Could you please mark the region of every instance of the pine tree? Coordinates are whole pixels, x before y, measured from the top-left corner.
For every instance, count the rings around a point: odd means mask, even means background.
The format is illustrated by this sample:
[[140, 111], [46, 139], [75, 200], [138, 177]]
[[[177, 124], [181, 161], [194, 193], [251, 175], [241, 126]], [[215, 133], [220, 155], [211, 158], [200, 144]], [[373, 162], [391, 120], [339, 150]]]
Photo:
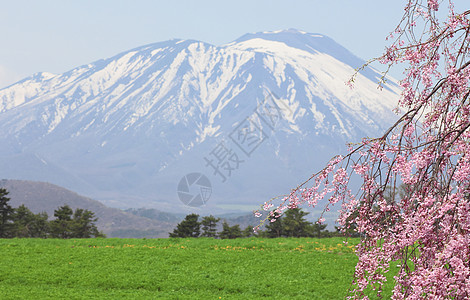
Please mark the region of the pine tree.
[[14, 236], [17, 237], [29, 237], [29, 224], [33, 222], [34, 218], [34, 214], [23, 204], [22, 205], [15, 209], [14, 210], [14, 217], [13, 228]]
[[14, 208], [14, 212], [13, 233], [15, 237], [38, 237], [43, 238], [47, 237], [49, 229], [48, 217], [47, 213], [44, 212], [36, 214], [32, 213], [24, 204], [15, 209]]
[[305, 212], [298, 208], [294, 208], [286, 211], [284, 215], [282, 220], [283, 230], [282, 234], [287, 237], [305, 237], [309, 236], [309, 232], [311, 229], [312, 223], [303, 218], [310, 213]]
[[[323, 231], [324, 232], [327, 226], [326, 224], [315, 223], [309, 226], [310, 230], [308, 236], [319, 238], [324, 237]], [[328, 231], [326, 231], [325, 234], [328, 234]]]
[[242, 237], [240, 226], [237, 224], [233, 226], [230, 226], [224, 219], [222, 231], [220, 232], [219, 233], [219, 237], [222, 239], [231, 239], [238, 238]]
[[72, 238], [77, 238], [104, 237], [104, 235], [98, 231], [97, 227], [95, 224], [98, 220], [95, 216], [93, 212], [89, 210], [77, 208], [73, 215], [71, 228], [72, 230]]
[[184, 220], [179, 223], [172, 233], [169, 233], [170, 237], [176, 238], [179, 237], [185, 238], [188, 237], [199, 237], [200, 233], [200, 228], [201, 224], [198, 220], [199, 215], [197, 214], [190, 214], [186, 216]]
[[[282, 217], [279, 217], [279, 214], [275, 212], [274, 214], [276, 214], [274, 216], [270, 216], [268, 219], [269, 222], [265, 225], [266, 230], [264, 233], [265, 236], [269, 238], [274, 238], [281, 237], [283, 234], [283, 222]], [[275, 220], [275, 221], [272, 220], [276, 219]]]
[[37, 238], [46, 238], [49, 234], [50, 227], [49, 226], [48, 215], [46, 212], [43, 212], [32, 215], [34, 216], [34, 220], [28, 227], [30, 237]]
[[242, 236], [246, 238], [253, 236], [255, 236], [253, 229], [253, 226], [249, 225], [242, 231]]
[[209, 216], [204, 216], [201, 222], [203, 231], [201, 235], [201, 236], [208, 237], [216, 237], [217, 235], [217, 224], [220, 220], [220, 218], [217, 218], [211, 215]]
[[73, 210], [67, 205], [65, 205], [60, 207], [54, 211], [54, 216], [56, 219], [50, 222], [50, 229], [51, 237], [58, 238], [71, 238], [73, 234], [72, 227], [72, 222]]
[[13, 232], [13, 225], [12, 223], [14, 215], [14, 210], [9, 204], [10, 199], [6, 196], [10, 193], [4, 188], [0, 188], [0, 238], [3, 238], [12, 237]]

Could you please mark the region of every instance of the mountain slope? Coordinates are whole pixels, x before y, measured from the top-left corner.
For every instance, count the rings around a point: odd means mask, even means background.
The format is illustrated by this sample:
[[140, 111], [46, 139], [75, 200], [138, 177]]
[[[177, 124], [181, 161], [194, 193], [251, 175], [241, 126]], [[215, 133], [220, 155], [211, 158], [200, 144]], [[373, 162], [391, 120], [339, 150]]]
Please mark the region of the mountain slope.
[[[47, 212], [49, 218], [53, 218], [54, 214], [54, 210], [63, 205], [68, 205], [74, 209], [78, 208], [87, 209], [93, 212], [98, 219], [97, 226], [99, 230], [104, 232], [109, 237], [149, 237], [153, 238], [160, 237], [168, 237], [168, 232], [171, 232], [175, 226], [180, 220], [173, 216], [165, 218], [151, 219], [139, 216], [113, 208], [108, 207], [99, 202], [77, 194], [61, 187], [49, 183], [18, 180], [0, 180], [0, 187], [7, 189], [9, 193], [10, 205], [16, 208], [23, 204], [35, 213], [43, 212]], [[154, 212], [155, 216], [158, 211]]]
[[[45, 73], [36, 74], [0, 91], [0, 142], [5, 146], [0, 149], [0, 177], [50, 181], [117, 207], [153, 206], [166, 211], [189, 211], [178, 199], [176, 191], [180, 179], [187, 173], [198, 172], [206, 174], [212, 184], [212, 195], [204, 210], [226, 209], [229, 205], [245, 210], [273, 196], [287, 191], [338, 152], [344, 151], [346, 142], [357, 141], [362, 137], [379, 135], [395, 118], [391, 111], [396, 104], [398, 90], [393, 81], [382, 91], [377, 90], [376, 81], [380, 74], [369, 68], [357, 78], [356, 89], [350, 90], [344, 83], [363, 62], [341, 46], [326, 36], [293, 30], [248, 34], [227, 45], [215, 46], [194, 40], [173, 40], [144, 46], [56, 75]], [[226, 159], [215, 167], [209, 162], [220, 149], [225, 151]], [[239, 144], [247, 141], [246, 130], [254, 133], [249, 151]]]

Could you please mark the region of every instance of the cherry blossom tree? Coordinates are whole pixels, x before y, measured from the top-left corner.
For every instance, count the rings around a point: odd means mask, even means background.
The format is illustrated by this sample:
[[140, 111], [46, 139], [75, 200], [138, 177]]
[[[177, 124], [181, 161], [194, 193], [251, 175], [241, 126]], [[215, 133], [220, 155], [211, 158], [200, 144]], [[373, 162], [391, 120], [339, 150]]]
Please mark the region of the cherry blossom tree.
[[[470, 11], [456, 12], [452, 1], [424, 0], [407, 0], [403, 18], [392, 34], [388, 38], [390, 45], [382, 56], [376, 60], [390, 68], [399, 65], [405, 66], [404, 78], [400, 82], [402, 93], [397, 110], [400, 117], [396, 123], [380, 137], [363, 139], [361, 143], [350, 146], [348, 155], [334, 157], [324, 169], [313, 175], [289, 194], [278, 199], [281, 203], [273, 208], [276, 199], [265, 203], [264, 210], [270, 210], [271, 221], [288, 209], [294, 208], [306, 203], [314, 207], [321, 199], [329, 199], [324, 211], [329, 211], [331, 205], [342, 205], [338, 222], [344, 231], [353, 226], [363, 237], [356, 249], [359, 260], [355, 270], [354, 287], [351, 291], [351, 298], [367, 298], [365, 291], [376, 290], [379, 297], [389, 269], [399, 266], [398, 273], [394, 278], [393, 299], [470, 299], [470, 70]], [[360, 178], [361, 188], [356, 192], [352, 187], [356, 177]], [[405, 192], [398, 192], [401, 185]]]

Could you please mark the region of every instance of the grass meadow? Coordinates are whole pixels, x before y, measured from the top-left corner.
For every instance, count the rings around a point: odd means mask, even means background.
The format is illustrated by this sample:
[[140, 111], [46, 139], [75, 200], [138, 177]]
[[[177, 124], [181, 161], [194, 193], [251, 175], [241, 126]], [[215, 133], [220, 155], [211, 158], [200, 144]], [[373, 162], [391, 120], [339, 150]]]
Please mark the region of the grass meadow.
[[[225, 240], [207, 238], [187, 239], [110, 239], [0, 239], [0, 299], [200, 299], [344, 299], [348, 294], [357, 259], [354, 253], [354, 246], [359, 240], [350, 238], [346, 246], [341, 238], [314, 239], [310, 238], [285, 238], [271, 239], [253, 238]], [[384, 296], [389, 298], [392, 286], [386, 286]]]

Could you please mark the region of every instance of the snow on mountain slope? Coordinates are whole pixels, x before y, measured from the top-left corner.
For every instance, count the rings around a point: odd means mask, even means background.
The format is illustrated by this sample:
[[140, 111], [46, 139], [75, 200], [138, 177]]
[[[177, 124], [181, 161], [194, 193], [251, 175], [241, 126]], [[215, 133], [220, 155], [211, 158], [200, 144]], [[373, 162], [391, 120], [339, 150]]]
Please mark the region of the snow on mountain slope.
[[[337, 152], [344, 151], [346, 142], [357, 141], [362, 137], [379, 135], [395, 118], [392, 110], [396, 104], [399, 90], [393, 81], [381, 91], [377, 89], [378, 73], [369, 67], [357, 80], [356, 88], [351, 90], [345, 83], [362, 61], [328, 37], [290, 29], [282, 31], [248, 34], [227, 45], [216, 46], [193, 40], [172, 40], [143, 46], [72, 70], [63, 74], [38, 73], [0, 91], [0, 141], [4, 146], [0, 151], [0, 177], [50, 181], [112, 205], [123, 207], [154, 206], [169, 210], [182, 209], [176, 194], [176, 185], [184, 174], [195, 171], [207, 174], [213, 184], [214, 193], [206, 209], [213, 209], [235, 203], [249, 205], [286, 191], [321, 165]], [[250, 124], [263, 131], [265, 139], [251, 156], [238, 154], [243, 161], [226, 182], [204, 160], [222, 143], [229, 143], [231, 152], [240, 151], [233, 143], [233, 132], [271, 96], [282, 109], [278, 125], [269, 127], [259, 117]]]

